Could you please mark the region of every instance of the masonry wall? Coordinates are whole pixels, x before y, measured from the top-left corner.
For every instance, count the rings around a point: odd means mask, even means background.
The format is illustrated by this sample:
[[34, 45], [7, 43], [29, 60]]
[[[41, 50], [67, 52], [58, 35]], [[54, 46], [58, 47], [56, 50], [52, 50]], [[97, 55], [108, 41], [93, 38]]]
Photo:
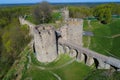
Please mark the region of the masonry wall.
[[35, 48], [36, 58], [37, 56], [38, 61], [43, 62], [51, 62], [57, 58], [57, 53], [56, 38], [55, 31], [54, 30], [50, 28], [46, 29], [44, 26], [42, 30], [41, 25], [40, 27], [41, 29], [39, 29], [35, 30], [34, 38]]
[[83, 24], [83, 20], [81, 19], [69, 19], [64, 26], [61, 27], [60, 32], [61, 30], [61, 35], [62, 39], [73, 43], [76, 44], [80, 45], [81, 47], [82, 45], [82, 38]]
[[83, 24], [83, 20], [79, 19], [72, 19], [68, 21], [68, 39], [69, 41], [74, 43], [75, 44], [82, 46], [82, 38]]

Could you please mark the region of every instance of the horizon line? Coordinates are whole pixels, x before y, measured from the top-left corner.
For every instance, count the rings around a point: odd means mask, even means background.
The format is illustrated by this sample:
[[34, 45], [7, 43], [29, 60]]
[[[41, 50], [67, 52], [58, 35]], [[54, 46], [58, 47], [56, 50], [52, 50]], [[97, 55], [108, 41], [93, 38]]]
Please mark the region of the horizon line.
[[[47, 2], [51, 4], [55, 4], [58, 3], [56, 4], [67, 3], [65, 4], [70, 3], [120, 3], [120, 1], [108, 1], [110, 2], [106, 1], [105, 2], [103, 1], [100, 1], [96, 2]], [[30, 2], [31, 3], [27, 2], [29, 3], [0, 3], [0, 5], [2, 5], [9, 4], [7, 5], [12, 4], [37, 4], [42, 2], [32, 2], [34, 3]]]

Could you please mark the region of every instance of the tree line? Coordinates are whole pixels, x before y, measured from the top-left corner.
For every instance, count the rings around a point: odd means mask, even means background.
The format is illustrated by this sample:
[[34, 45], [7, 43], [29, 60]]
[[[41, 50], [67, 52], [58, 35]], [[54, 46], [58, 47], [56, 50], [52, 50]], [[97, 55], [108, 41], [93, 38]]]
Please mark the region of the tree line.
[[96, 6], [92, 7], [84, 6], [71, 6], [69, 7], [70, 13], [70, 17], [77, 18], [83, 18], [94, 17], [100, 21], [101, 22], [105, 24], [109, 23], [112, 19], [112, 15], [116, 15], [120, 16], [120, 5], [118, 4], [111, 3], [107, 4], [103, 4]]
[[28, 7], [9, 7], [11, 8], [7, 7], [1, 7], [0, 10], [0, 78], [1, 80], [3, 76], [4, 77], [5, 74], [12, 65], [13, 64], [15, 60], [19, 58], [18, 56], [19, 54], [29, 42], [30, 40], [30, 36], [27, 34], [29, 33], [28, 26], [24, 25], [25, 26], [21, 26], [19, 22], [18, 17], [31, 12], [28, 10], [32, 10]]
[[[80, 5], [74, 6], [68, 6], [69, 11], [70, 13], [70, 17], [75, 18], [87, 18], [92, 17], [90, 18], [95, 18], [100, 21], [100, 22], [105, 24], [110, 23], [112, 19], [112, 15], [115, 15], [120, 16], [120, 4], [110, 3], [108, 4], [103, 4], [95, 6], [78, 6]], [[43, 2], [37, 5], [37, 6], [33, 8], [32, 14], [34, 19], [36, 23], [40, 24], [42, 23], [46, 23], [55, 22], [55, 20], [60, 19], [61, 16], [60, 13], [55, 13], [54, 14], [53, 9], [57, 9], [58, 10], [62, 7], [58, 5], [54, 6], [53, 6], [46, 2]]]

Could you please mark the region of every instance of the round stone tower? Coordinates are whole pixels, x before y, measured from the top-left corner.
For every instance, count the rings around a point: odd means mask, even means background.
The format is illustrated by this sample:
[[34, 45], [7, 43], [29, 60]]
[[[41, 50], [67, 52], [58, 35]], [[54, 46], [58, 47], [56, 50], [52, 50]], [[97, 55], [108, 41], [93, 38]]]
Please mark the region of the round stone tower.
[[38, 60], [38, 61], [43, 62], [51, 62], [57, 58], [57, 54], [56, 39], [55, 31], [52, 27], [48, 26], [39, 26], [35, 28], [34, 40], [34, 44], [36, 56]]

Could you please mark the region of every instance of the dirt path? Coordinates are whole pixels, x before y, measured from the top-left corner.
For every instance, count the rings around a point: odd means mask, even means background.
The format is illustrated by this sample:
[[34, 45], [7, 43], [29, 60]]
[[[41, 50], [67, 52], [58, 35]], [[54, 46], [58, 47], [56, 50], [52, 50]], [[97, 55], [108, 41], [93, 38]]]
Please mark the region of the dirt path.
[[31, 57], [29, 53], [27, 56], [28, 60], [27, 69], [29, 69], [31, 61]]
[[48, 70], [52, 75], [58, 79], [56, 80], [62, 80], [60, 76], [57, 74], [51, 71], [49, 71], [49, 70], [58, 69], [66, 66], [74, 62], [76, 59], [75, 58], [71, 60], [62, 65], [55, 67], [48, 67], [36, 66], [38, 68], [42, 70]]
[[91, 41], [91, 37], [89, 35], [88, 39], [88, 43], [87, 48], [89, 48]]
[[104, 36], [102, 37], [109, 38], [113, 38], [120, 37], [120, 34], [117, 34], [110, 37], [108, 36]]
[[111, 56], [115, 58], [120, 59], [120, 58], [116, 56], [109, 52], [110, 51], [105, 50], [105, 52], [106, 52]]
[[91, 28], [92, 27], [90, 23], [91, 21], [92, 20], [88, 20], [88, 26]]
[[58, 80], [62, 80], [60, 76], [55, 73], [51, 71], [49, 71], [52, 75], [53, 73], [53, 77], [54, 75], [57, 79]]
[[[88, 36], [88, 43], [87, 47], [88, 49], [91, 43], [91, 38], [92, 37]], [[92, 21], [88, 20], [88, 25], [89, 29], [92, 27], [90, 23]]]
[[110, 38], [113, 38], [120, 37], [120, 34], [115, 34], [117, 35], [114, 35]]
[[39, 69], [45, 70], [49, 70], [58, 69], [66, 66], [74, 62], [76, 59], [74, 59], [70, 60], [69, 62], [67, 62], [64, 64], [60, 66], [54, 67], [49, 67], [37, 66]]

